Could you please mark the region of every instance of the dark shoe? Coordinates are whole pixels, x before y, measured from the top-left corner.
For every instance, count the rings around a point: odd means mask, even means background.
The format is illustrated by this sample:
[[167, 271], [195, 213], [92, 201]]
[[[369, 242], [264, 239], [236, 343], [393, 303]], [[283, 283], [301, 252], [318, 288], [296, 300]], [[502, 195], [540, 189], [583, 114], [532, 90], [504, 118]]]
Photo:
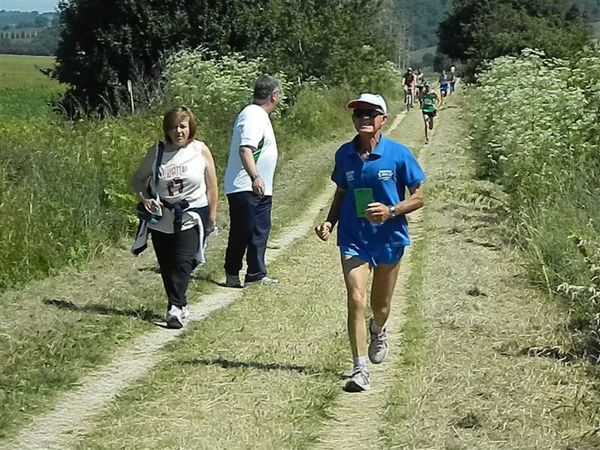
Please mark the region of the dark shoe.
[[235, 288], [241, 288], [242, 286], [239, 275], [232, 275], [226, 274], [226, 278], [225, 285], [226, 287]]
[[167, 328], [178, 329], [183, 328], [183, 312], [182, 308], [172, 305], [167, 314], [166, 319]]

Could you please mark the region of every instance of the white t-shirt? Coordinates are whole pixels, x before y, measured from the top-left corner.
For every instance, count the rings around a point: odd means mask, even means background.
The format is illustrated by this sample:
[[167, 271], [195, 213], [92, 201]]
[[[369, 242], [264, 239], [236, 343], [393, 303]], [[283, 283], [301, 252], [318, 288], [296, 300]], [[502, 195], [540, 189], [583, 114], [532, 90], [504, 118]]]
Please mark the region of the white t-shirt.
[[250, 146], [256, 149], [255, 160], [258, 172], [265, 185], [265, 190], [264, 194], [269, 196], [273, 195], [273, 181], [278, 155], [276, 140], [268, 113], [260, 105], [250, 104], [243, 109], [238, 116], [233, 128], [230, 150], [224, 181], [224, 190], [225, 194], [247, 191], [252, 191], [252, 183], [249, 176], [243, 167], [239, 152], [240, 146]]
[[[152, 190], [158, 194], [161, 200], [174, 204], [184, 200], [188, 201], [190, 208], [200, 208], [208, 205], [205, 179], [206, 161], [202, 153], [205, 145], [202, 141], [192, 140], [188, 145], [172, 152], [164, 152], [162, 158], [159, 170], [158, 187], [154, 182], [154, 172], [156, 165], [156, 158], [153, 164], [153, 173], [151, 183]], [[163, 206], [162, 211], [162, 219], [156, 224], [149, 224], [148, 228], [170, 234], [174, 232], [174, 212]], [[183, 213], [181, 230], [189, 229], [197, 224], [193, 217], [188, 213]]]

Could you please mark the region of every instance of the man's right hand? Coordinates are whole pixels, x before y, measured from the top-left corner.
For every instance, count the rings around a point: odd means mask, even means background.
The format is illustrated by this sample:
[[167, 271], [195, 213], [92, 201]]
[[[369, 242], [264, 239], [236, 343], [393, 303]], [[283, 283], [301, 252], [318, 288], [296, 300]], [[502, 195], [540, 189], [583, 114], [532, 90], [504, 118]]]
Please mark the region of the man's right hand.
[[252, 183], [252, 188], [254, 193], [260, 197], [263, 197], [265, 194], [265, 190], [264, 181], [259, 177], [257, 177]]
[[331, 233], [333, 226], [331, 222], [327, 221], [326, 221], [321, 224], [315, 227], [315, 232], [320, 239], [324, 241], [326, 241], [329, 237]]

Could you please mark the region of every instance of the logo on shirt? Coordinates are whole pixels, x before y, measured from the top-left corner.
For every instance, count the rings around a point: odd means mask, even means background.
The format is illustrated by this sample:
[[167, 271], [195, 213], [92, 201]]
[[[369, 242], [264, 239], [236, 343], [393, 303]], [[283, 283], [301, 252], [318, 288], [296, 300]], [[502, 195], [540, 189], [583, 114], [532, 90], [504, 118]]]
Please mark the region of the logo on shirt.
[[353, 182], [354, 180], [354, 171], [347, 171], [345, 175], [346, 175], [346, 178], [347, 182]]
[[382, 181], [387, 181], [391, 179], [393, 179], [394, 173], [392, 170], [379, 170], [378, 173], [378, 179]]
[[159, 171], [160, 177], [169, 179], [171, 178], [185, 176], [188, 171], [187, 165], [176, 165], [174, 166], [161, 167]]

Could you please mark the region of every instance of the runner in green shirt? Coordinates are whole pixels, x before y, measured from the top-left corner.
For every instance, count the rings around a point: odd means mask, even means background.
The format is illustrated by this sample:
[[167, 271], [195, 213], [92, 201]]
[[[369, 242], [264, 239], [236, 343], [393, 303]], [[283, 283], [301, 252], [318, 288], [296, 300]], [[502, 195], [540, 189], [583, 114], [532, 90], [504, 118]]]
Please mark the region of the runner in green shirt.
[[425, 143], [428, 144], [429, 142], [429, 131], [433, 130], [434, 118], [436, 116], [437, 110], [439, 106], [440, 101], [438, 96], [431, 88], [431, 84], [427, 82], [424, 85], [424, 91], [422, 95], [422, 110], [424, 122], [425, 138]]

